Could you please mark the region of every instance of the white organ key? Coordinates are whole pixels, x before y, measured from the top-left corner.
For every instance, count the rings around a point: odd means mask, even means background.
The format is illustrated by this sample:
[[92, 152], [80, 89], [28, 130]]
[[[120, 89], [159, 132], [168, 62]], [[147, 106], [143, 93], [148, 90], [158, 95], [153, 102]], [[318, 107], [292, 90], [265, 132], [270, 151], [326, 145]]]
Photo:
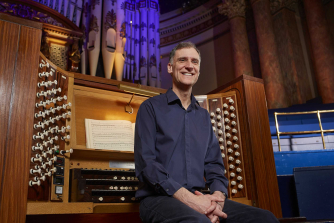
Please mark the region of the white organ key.
[[231, 113], [230, 117], [231, 115], [231, 118], [236, 118], [236, 115], [233, 113]]
[[212, 118], [215, 116], [214, 112], [211, 112], [210, 115], [211, 119]]
[[242, 163], [241, 162], [238, 158], [236, 161], [236, 165], [237, 163], [238, 165]]
[[69, 149], [71, 150], [64, 150], [60, 151], [60, 154], [63, 155], [66, 153], [68, 153], [72, 154], [73, 153], [73, 149]]
[[225, 122], [228, 123], [231, 121], [227, 118], [225, 118]]
[[35, 140], [38, 139], [42, 139], [43, 140], [44, 139], [44, 135], [33, 135], [33, 139]]
[[34, 129], [40, 128], [44, 129], [45, 125], [41, 122], [36, 123], [38, 124], [34, 124]]
[[234, 159], [231, 155], [229, 158], [229, 161], [234, 161]]
[[230, 164], [229, 167], [230, 169], [234, 169], [236, 167], [232, 164]]
[[62, 135], [61, 140], [65, 140], [63, 141], [68, 140], [70, 139], [70, 135], [66, 135], [68, 136], [63, 136]]
[[[52, 161], [46, 161], [48, 162], [43, 162], [42, 165], [48, 166], [46, 165], [51, 166], [52, 166]], [[47, 172], [49, 172], [48, 170]]]
[[35, 163], [37, 161], [42, 162], [42, 157], [36, 158], [32, 157], [31, 160], [32, 163]]
[[114, 176], [113, 179], [116, 180], [117, 180], [117, 176]]
[[224, 139], [223, 138], [219, 138], [219, 143], [223, 143], [224, 141]]
[[229, 112], [228, 111], [224, 111], [224, 115], [227, 116], [229, 115]]
[[230, 111], [235, 111], [235, 109], [232, 105], [230, 108]]
[[237, 179], [239, 181], [241, 181], [243, 178], [240, 176], [238, 176]]
[[34, 117], [35, 115], [35, 119], [36, 118], [42, 117], [45, 118], [45, 113], [41, 111], [38, 112], [40, 113], [35, 113]]
[[230, 175], [231, 177], [235, 177], [235, 173], [231, 172]]
[[40, 102], [35, 104], [36, 108], [42, 107], [46, 107], [47, 104], [45, 102], [41, 101]]
[[232, 189], [232, 194], [236, 194], [237, 192], [237, 190], [236, 189]]
[[63, 126], [62, 126], [61, 130], [57, 130], [57, 133], [61, 133], [60, 132], [64, 133], [67, 131], [65, 130], [70, 130], [70, 126], [68, 125], [67, 127]]
[[234, 104], [234, 100], [233, 99], [229, 99], [229, 103], [232, 104]]
[[51, 140], [56, 141], [59, 139], [58, 136], [53, 136], [55, 137], [49, 138], [50, 142]]
[[50, 171], [47, 171], [53, 173], [57, 171], [57, 168], [55, 167], [48, 170]]
[[229, 134], [228, 132], [226, 135], [227, 138], [230, 138], [231, 136], [230, 132]]
[[125, 201], [125, 197], [121, 197], [120, 199], [121, 201]]
[[242, 169], [241, 168], [237, 168], [236, 171], [240, 173], [242, 172]]
[[240, 153], [239, 152], [235, 152], [235, 156], [238, 156], [236, 157], [240, 156]]
[[236, 185], [236, 181], [231, 181], [231, 185], [234, 185], [232, 186]]
[[221, 119], [221, 115], [217, 115], [217, 120], [220, 121]]
[[54, 151], [50, 150], [45, 152], [41, 155], [45, 158], [47, 158], [48, 155], [52, 155], [54, 153], [52, 152]]
[[227, 141], [227, 145], [230, 146], [232, 145], [232, 142], [231, 141]]
[[234, 122], [233, 120], [231, 123], [232, 126], [235, 126], [236, 124], [235, 120]]
[[235, 135], [238, 131], [236, 129], [232, 129], [232, 133], [235, 133]]
[[224, 146], [220, 146], [220, 149], [223, 150], [225, 149]]
[[61, 88], [60, 87], [57, 89], [52, 89], [51, 92], [55, 94], [58, 92], [61, 93]]
[[58, 101], [67, 100], [67, 96], [65, 95], [62, 97], [58, 96], [57, 99]]
[[234, 136], [233, 139], [234, 141], [238, 141], [238, 137], [236, 136]]
[[125, 177], [123, 176], [122, 175], [121, 180], [125, 180]]
[[118, 190], [118, 186], [114, 186], [114, 189], [117, 190]]
[[221, 128], [222, 127], [222, 123], [218, 122], [220, 123], [217, 123], [217, 128]]
[[228, 106], [225, 102], [223, 105], [224, 108], [228, 108]]
[[48, 72], [45, 72], [39, 73], [39, 77], [41, 78], [45, 76], [47, 77], [52, 76], [53, 76], [53, 75], [52, 71]]
[[233, 153], [233, 150], [229, 148], [228, 151], [228, 153]]
[[37, 185], [40, 186], [41, 184], [41, 182], [39, 181], [35, 182], [31, 180], [29, 182], [29, 186]]
[[219, 108], [218, 109], [217, 107], [216, 112], [218, 115], [221, 111], [221, 109]]
[[49, 67], [49, 63], [40, 63], [39, 67], [40, 65], [40, 68], [42, 68], [46, 66], [48, 69]]
[[49, 148], [49, 150], [54, 151], [58, 150], [59, 149], [59, 145], [55, 145], [53, 148]]
[[239, 189], [243, 189], [243, 185], [241, 184], [239, 184], [238, 187]]
[[39, 181], [40, 180], [45, 181], [46, 179], [46, 177], [44, 176], [40, 177], [36, 177], [32, 178], [35, 180], [33, 181]]
[[52, 157], [54, 158], [47, 158], [48, 161], [56, 162], [57, 160], [57, 156]]
[[36, 146], [32, 146], [32, 151], [40, 150], [43, 151], [43, 146], [38, 143]]
[[42, 174], [41, 173], [41, 169], [33, 170], [35, 169], [30, 169], [30, 174], [32, 174], [32, 175], [36, 173]]

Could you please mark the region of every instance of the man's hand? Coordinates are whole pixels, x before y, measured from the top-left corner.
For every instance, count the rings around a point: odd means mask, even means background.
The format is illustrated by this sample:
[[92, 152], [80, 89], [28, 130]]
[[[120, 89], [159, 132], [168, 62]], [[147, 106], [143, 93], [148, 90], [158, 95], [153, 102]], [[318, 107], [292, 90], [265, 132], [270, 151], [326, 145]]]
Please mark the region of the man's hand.
[[207, 210], [212, 206], [212, 201], [213, 201], [217, 204], [216, 202], [222, 202], [225, 200], [216, 196], [208, 195], [210, 196], [208, 196], [201, 194], [203, 196], [197, 196], [193, 194], [186, 189], [185, 188], [181, 188], [172, 196], [175, 198], [179, 200], [187, 205], [200, 213], [205, 214], [207, 214]]
[[[197, 191], [195, 191], [195, 195], [200, 196], [209, 196], [213, 198], [211, 205], [206, 211], [206, 216], [210, 219], [212, 223], [219, 223], [219, 217], [226, 218], [228, 218], [227, 217], [226, 213], [222, 212], [225, 200], [225, 196], [220, 191], [216, 191], [211, 195], [204, 195], [201, 193]], [[215, 201], [215, 200], [219, 200], [220, 201]]]

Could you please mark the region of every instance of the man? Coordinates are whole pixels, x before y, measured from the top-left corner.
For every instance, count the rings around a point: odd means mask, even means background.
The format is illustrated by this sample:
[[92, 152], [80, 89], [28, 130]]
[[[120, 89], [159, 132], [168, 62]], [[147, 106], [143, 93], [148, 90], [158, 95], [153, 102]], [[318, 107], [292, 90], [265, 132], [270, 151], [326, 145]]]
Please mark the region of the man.
[[[209, 114], [205, 109], [201, 108], [192, 94], [192, 86], [197, 82], [200, 72], [200, 53], [194, 44], [187, 42], [179, 44], [172, 50], [167, 68], [173, 79], [173, 86], [164, 94], [149, 99], [142, 103], [137, 115], [135, 137], [135, 152], [136, 174], [142, 184], [135, 196], [143, 198], [140, 205], [140, 216], [144, 222], [221, 222], [279, 222], [270, 212], [238, 203], [227, 199], [227, 193], [228, 181], [224, 175], [224, 167], [218, 142], [212, 130]], [[212, 195], [203, 195], [198, 190], [205, 187], [206, 183], [209, 187]]]

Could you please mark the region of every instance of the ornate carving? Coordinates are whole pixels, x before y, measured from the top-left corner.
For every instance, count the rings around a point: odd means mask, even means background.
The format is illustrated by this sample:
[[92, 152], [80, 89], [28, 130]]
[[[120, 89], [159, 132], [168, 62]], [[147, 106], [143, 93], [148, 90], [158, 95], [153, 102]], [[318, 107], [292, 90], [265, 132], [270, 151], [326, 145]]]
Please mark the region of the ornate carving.
[[223, 4], [219, 5], [218, 8], [218, 12], [221, 14], [227, 15], [229, 19], [231, 19], [235, 17], [244, 17], [245, 19], [245, 11], [246, 7], [245, 0], [223, 0]]
[[297, 0], [270, 0], [270, 9], [272, 14], [274, 14], [283, 8], [288, 8], [288, 9], [293, 11], [295, 12], [299, 11], [297, 9]]
[[107, 12], [106, 19], [105, 17], [105, 22], [104, 24], [105, 30], [109, 30], [107, 29], [112, 28], [116, 30], [116, 14], [113, 9], [111, 11]]
[[80, 51], [79, 50], [78, 42], [79, 41], [75, 40], [72, 46], [72, 49], [70, 53], [69, 51], [69, 59], [71, 62], [70, 71], [74, 72], [78, 72], [79, 68], [79, 64], [81, 59]]
[[124, 38], [126, 37], [126, 24], [124, 21], [121, 26], [120, 35], [123, 39]]
[[0, 2], [0, 12], [8, 13], [9, 14], [27, 19], [42, 22], [61, 27], [65, 27], [62, 24], [47, 14], [38, 11], [28, 6], [20, 4], [10, 3], [4, 2]]
[[93, 31], [98, 32], [99, 32], [99, 27], [97, 21], [97, 17], [93, 15], [92, 15], [90, 20], [90, 24], [89, 31], [95, 30]]
[[142, 67], [146, 67], [147, 65], [146, 59], [143, 55], [140, 59], [140, 69]]
[[100, 0], [92, 0], [91, 3], [92, 10], [95, 10], [95, 6], [98, 5], [100, 5]]
[[47, 37], [44, 36], [42, 39], [41, 47], [40, 50], [47, 59], [50, 59], [50, 51], [49, 46], [47, 42]]

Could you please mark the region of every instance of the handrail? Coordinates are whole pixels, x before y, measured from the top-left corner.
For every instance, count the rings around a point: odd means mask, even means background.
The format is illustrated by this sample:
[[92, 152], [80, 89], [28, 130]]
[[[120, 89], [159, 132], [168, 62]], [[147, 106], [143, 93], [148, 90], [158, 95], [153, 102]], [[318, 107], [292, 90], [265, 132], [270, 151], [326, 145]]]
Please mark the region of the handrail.
[[[334, 132], [334, 129], [324, 130], [323, 131], [321, 120], [320, 113], [327, 113], [334, 112], [334, 110], [316, 110], [318, 111], [300, 112], [296, 112], [280, 113], [276, 112], [274, 113], [275, 117], [275, 122], [277, 134], [278, 144], [279, 150], [281, 153], [280, 136], [281, 135], [285, 135], [300, 134], [304, 134], [321, 133], [322, 140], [323, 144], [323, 148], [326, 149], [326, 147], [324, 137], [324, 133], [327, 132]], [[279, 115], [297, 115], [300, 114], [317, 114], [318, 119], [319, 123], [320, 130], [309, 131], [305, 131], [287, 132], [279, 132], [279, 127], [277, 117]]]

